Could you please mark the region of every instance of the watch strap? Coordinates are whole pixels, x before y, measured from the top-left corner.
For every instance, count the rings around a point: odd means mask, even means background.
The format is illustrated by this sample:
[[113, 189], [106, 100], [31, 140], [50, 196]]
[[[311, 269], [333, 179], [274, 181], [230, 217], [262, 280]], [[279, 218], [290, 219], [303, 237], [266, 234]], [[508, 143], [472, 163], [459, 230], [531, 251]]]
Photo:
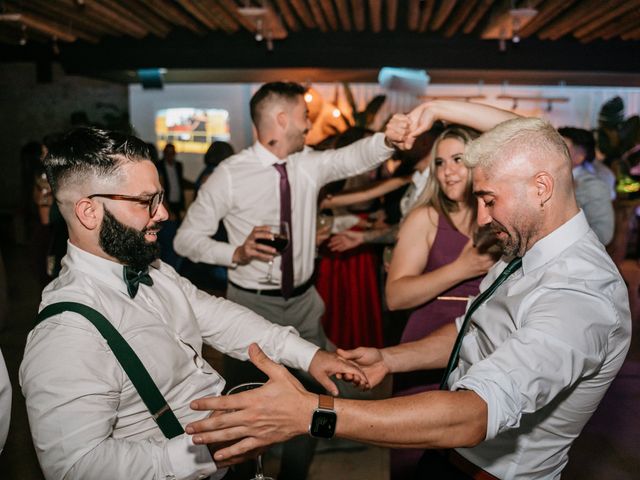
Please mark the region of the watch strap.
[[328, 410], [334, 410], [334, 399], [332, 396], [324, 395], [319, 395], [318, 406], [318, 408]]

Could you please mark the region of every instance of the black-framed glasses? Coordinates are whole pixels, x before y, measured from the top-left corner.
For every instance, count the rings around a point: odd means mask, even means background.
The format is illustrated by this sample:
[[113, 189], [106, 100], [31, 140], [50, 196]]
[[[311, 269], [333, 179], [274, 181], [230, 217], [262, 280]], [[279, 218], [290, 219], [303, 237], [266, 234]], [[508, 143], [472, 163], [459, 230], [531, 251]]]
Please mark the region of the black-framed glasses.
[[101, 197], [115, 200], [130, 201], [139, 203], [148, 206], [148, 209], [150, 217], [154, 217], [164, 197], [164, 191], [160, 191], [150, 196], [135, 196], [116, 194], [93, 194], [86, 197], [90, 199], [97, 197]]

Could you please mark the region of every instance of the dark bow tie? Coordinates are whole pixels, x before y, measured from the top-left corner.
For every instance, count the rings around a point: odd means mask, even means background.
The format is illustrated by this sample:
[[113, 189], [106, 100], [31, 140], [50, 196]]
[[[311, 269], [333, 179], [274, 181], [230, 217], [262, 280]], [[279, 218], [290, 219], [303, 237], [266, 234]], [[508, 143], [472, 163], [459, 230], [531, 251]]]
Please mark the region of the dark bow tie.
[[127, 289], [128, 293], [131, 298], [134, 298], [138, 292], [139, 284], [142, 283], [149, 286], [153, 286], [153, 281], [148, 272], [149, 271], [148, 267], [140, 271], [137, 271], [130, 267], [124, 265], [123, 272], [123, 276]]

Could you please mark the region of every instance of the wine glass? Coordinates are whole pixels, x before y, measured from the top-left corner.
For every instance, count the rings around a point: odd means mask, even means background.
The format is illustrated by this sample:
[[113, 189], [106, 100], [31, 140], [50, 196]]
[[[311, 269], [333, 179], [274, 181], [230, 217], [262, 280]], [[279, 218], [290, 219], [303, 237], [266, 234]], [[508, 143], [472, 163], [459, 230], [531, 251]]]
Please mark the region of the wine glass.
[[[239, 384], [230, 389], [225, 395], [230, 395], [262, 387], [265, 384], [262, 382], [249, 382], [247, 383]], [[255, 475], [251, 480], [275, 480], [271, 477], [265, 476], [263, 472], [262, 455], [258, 454], [256, 458], [256, 471]]]
[[324, 213], [325, 212], [321, 212], [317, 215], [316, 222], [316, 226], [317, 230], [320, 230], [328, 226], [331, 230], [332, 225], [333, 227], [333, 222], [334, 218], [332, 214]]
[[[288, 222], [283, 221], [276, 225], [267, 225], [270, 229], [272, 236], [271, 238], [260, 238], [256, 239], [256, 243], [267, 245], [276, 249], [278, 254], [280, 254], [289, 246], [290, 231]], [[268, 262], [269, 266], [267, 276], [259, 280], [260, 283], [270, 285], [279, 285], [279, 283], [273, 280], [273, 258]]]

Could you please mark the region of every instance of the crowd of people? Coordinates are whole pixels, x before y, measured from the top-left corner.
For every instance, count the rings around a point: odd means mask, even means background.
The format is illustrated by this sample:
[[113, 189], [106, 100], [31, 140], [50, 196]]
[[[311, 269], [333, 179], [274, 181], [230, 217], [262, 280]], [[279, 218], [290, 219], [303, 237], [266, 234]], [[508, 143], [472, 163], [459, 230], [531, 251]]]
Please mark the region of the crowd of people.
[[[250, 478], [251, 459], [268, 445], [283, 442], [279, 480], [306, 478], [318, 439], [339, 437], [392, 448], [391, 478], [559, 478], [572, 445], [620, 369], [630, 344], [631, 320], [626, 286], [605, 248], [614, 236], [611, 172], [596, 159], [593, 133], [573, 127], [555, 129], [548, 123], [484, 105], [452, 101], [432, 101], [391, 117], [381, 132], [351, 131], [311, 149], [304, 140], [311, 127], [302, 85], [274, 81], [261, 86], [249, 103], [257, 141], [237, 154], [225, 141], [211, 144], [190, 205], [185, 201], [185, 180], [175, 147], [167, 143], [160, 160], [149, 145], [132, 135], [86, 127], [73, 129], [30, 156], [34, 200], [41, 226], [64, 225], [64, 248], [44, 278], [54, 278], [44, 289], [37, 323], [28, 338], [19, 376], [38, 459], [46, 478]], [[382, 309], [407, 313], [400, 338], [384, 334]], [[393, 396], [383, 400], [363, 399], [359, 391], [374, 388], [392, 374]], [[203, 360], [203, 344], [226, 354], [221, 373]], [[226, 387], [256, 381], [265, 385], [250, 391], [223, 397]], [[5, 389], [0, 368], [0, 408]]]

